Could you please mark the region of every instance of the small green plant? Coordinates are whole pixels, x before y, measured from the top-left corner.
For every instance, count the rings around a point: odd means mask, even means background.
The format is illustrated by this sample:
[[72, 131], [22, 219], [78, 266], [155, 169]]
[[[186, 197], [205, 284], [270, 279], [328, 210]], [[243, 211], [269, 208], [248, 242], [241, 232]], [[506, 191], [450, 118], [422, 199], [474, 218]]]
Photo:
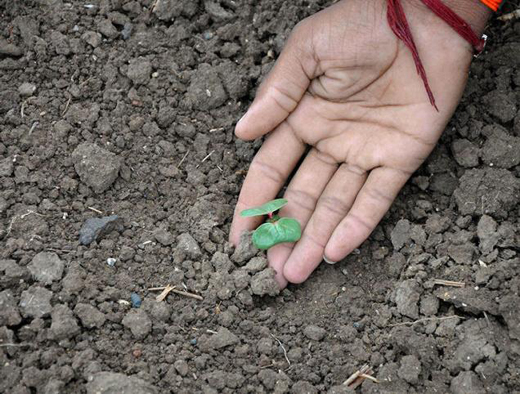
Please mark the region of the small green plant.
[[277, 244], [287, 242], [297, 242], [301, 237], [301, 227], [298, 221], [292, 218], [278, 216], [275, 212], [280, 209], [289, 202], [285, 199], [275, 199], [257, 207], [245, 210], [241, 212], [241, 217], [268, 216], [267, 221], [258, 227], [253, 233], [252, 240], [255, 246], [259, 249], [266, 250]]

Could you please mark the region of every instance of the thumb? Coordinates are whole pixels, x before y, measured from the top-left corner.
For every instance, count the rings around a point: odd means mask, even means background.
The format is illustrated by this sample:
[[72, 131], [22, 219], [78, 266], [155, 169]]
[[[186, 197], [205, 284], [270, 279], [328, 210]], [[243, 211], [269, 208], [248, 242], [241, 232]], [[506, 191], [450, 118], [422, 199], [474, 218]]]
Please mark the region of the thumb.
[[283, 121], [287, 118], [290, 113], [295, 109], [308, 87], [317, 69], [317, 62], [312, 50], [311, 37], [307, 37], [305, 25], [300, 25], [296, 27], [279, 57], [266, 79], [260, 86], [252, 104], [246, 113], [236, 125], [235, 133], [238, 138], [245, 140], [252, 140], [270, 132]]

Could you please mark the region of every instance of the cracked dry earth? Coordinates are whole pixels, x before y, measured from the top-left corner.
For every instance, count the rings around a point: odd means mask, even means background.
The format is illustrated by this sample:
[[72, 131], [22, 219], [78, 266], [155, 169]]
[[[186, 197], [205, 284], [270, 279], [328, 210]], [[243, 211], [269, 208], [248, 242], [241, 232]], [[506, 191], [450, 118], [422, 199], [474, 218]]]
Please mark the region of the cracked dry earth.
[[[278, 292], [264, 256], [246, 242], [234, 251], [226, 242], [231, 215], [245, 172], [260, 142], [246, 143], [234, 139], [232, 128], [254, 96], [254, 89], [271, 67], [295, 23], [331, 3], [326, 1], [132, 0], [94, 0], [90, 1], [28, 0], [0, 4], [0, 392], [14, 394], [45, 393], [209, 393], [518, 393], [520, 389], [519, 203], [520, 181], [520, 20], [490, 23], [488, 48], [474, 63], [463, 100], [434, 153], [408, 183], [384, 220], [360, 250], [335, 266], [324, 265], [304, 284]], [[160, 303], [154, 299], [161, 292], [148, 289], [167, 286], [203, 297], [203, 301], [172, 292]], [[366, 364], [373, 379], [358, 379], [355, 385], [342, 384]], [[511, 11], [518, 5], [512, 0], [503, 11]]]

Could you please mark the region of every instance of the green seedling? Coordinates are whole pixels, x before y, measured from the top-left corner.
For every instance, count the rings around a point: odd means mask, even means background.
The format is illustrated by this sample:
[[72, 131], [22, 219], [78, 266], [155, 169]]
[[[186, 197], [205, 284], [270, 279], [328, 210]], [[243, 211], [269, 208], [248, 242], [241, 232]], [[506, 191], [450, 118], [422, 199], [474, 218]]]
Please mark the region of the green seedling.
[[259, 249], [266, 250], [277, 244], [287, 242], [297, 242], [301, 237], [301, 227], [299, 223], [296, 219], [285, 217], [280, 217], [275, 213], [289, 202], [285, 199], [275, 199], [260, 206], [242, 211], [240, 216], [245, 217], [263, 216], [267, 214], [267, 220], [254, 231], [252, 238], [254, 245]]

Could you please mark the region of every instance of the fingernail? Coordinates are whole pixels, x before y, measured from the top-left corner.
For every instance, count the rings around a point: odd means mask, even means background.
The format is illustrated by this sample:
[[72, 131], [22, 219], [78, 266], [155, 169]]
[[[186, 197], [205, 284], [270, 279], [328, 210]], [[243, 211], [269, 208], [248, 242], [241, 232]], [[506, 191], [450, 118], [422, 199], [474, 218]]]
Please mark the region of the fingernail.
[[241, 121], [245, 118], [246, 114], [245, 114], [238, 120], [237, 125], [240, 124]]
[[331, 264], [336, 264], [337, 262], [329, 260], [330, 259], [327, 259], [325, 255], [323, 255], [323, 259], [326, 263]]

